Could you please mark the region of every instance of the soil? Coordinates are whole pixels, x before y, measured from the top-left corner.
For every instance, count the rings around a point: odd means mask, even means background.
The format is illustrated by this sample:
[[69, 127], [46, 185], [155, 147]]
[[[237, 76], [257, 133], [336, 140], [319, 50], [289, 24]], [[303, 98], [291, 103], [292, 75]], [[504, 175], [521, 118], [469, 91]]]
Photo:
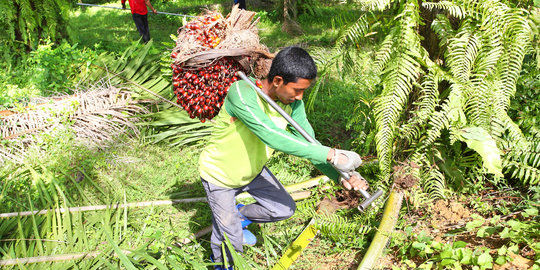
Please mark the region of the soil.
[[433, 218], [431, 219], [431, 223], [432, 227], [436, 228], [440, 228], [444, 226], [452, 225], [457, 224], [464, 221], [468, 221], [471, 214], [469, 210], [467, 209], [459, 202], [443, 200], [437, 200], [433, 206]]
[[358, 191], [341, 189], [342, 190], [337, 191], [336, 194], [336, 198], [337, 202], [345, 208], [357, 208], [363, 198], [359, 192]]
[[418, 183], [419, 179], [413, 174], [412, 170], [418, 169], [420, 167], [412, 162], [406, 163], [400, 165], [394, 166], [394, 188], [402, 190], [407, 190], [413, 187]]
[[351, 190], [343, 189], [336, 191], [336, 196], [329, 198], [325, 197], [318, 205], [317, 212], [322, 213], [331, 214], [335, 213], [339, 209], [350, 209], [357, 208], [362, 198], [359, 192]]
[[[502, 239], [496, 235], [489, 237], [476, 237], [476, 231], [470, 232], [465, 229], [465, 225], [472, 220], [472, 214], [479, 214], [472, 206], [470, 199], [459, 200], [452, 198], [437, 200], [416, 211], [412, 210], [401, 216], [402, 222], [413, 227], [412, 235], [418, 235], [423, 232], [437, 242], [448, 243], [463, 241], [467, 243], [467, 247], [474, 250], [481, 247], [487, 247], [495, 252], [491, 255], [496, 257], [496, 249], [509, 244], [509, 239]], [[363, 253], [339, 254], [321, 254], [317, 249], [320, 243], [317, 237], [300, 258], [299, 262], [295, 263], [295, 269], [356, 269], [363, 256]], [[337, 196], [323, 199], [319, 205], [317, 211], [331, 214], [340, 209], [349, 208], [356, 208], [363, 198], [357, 191], [342, 190], [336, 191]], [[521, 269], [529, 269], [535, 262], [529, 258], [534, 258], [534, 253], [522, 248], [518, 254], [508, 254], [513, 260], [503, 265], [494, 264], [493, 269], [498, 270]], [[379, 259], [376, 269], [390, 269], [395, 266], [408, 268], [401, 262], [399, 247], [386, 248], [386, 254]], [[417, 181], [410, 173], [406, 172], [395, 179], [400, 180], [399, 187], [408, 187], [416, 185]], [[409, 258], [419, 265], [424, 262], [418, 258]], [[489, 220], [491, 214], [484, 212], [484, 219]], [[502, 203], [498, 200], [494, 200], [489, 203], [496, 205]], [[406, 235], [404, 231], [396, 231], [395, 233]], [[478, 194], [482, 196], [487, 194]]]
[[[500, 238], [496, 235], [489, 237], [477, 237], [476, 231], [470, 232], [465, 229], [465, 225], [472, 220], [472, 214], [480, 214], [471, 207], [468, 201], [460, 201], [455, 199], [436, 200], [432, 204], [416, 212], [412, 211], [401, 217], [405, 223], [413, 226], [413, 235], [417, 235], [423, 232], [435, 241], [443, 243], [450, 243], [460, 241], [466, 242], [468, 248], [475, 249], [482, 247], [486, 247], [492, 250], [496, 250], [505, 245], [509, 245], [509, 240]], [[532, 254], [525, 249], [521, 249], [519, 254], [514, 254], [508, 255], [514, 260], [503, 265], [494, 264], [494, 269], [502, 270], [513, 269], [527, 269], [535, 263], [526, 257], [534, 257], [534, 251]], [[377, 264], [380, 268], [376, 269], [390, 269], [394, 266], [403, 266], [398, 256], [399, 246], [386, 250], [387, 254], [381, 257]], [[415, 257], [411, 259], [418, 265], [424, 261], [417, 261]], [[397, 234], [407, 234], [402, 231], [396, 231]], [[486, 220], [491, 217], [483, 215]], [[492, 256], [497, 255], [493, 252]]]
[[523, 269], [527, 269], [533, 266], [534, 262], [534, 261], [525, 258], [521, 256], [516, 254], [510, 253], [509, 256], [512, 260], [512, 261], [500, 266], [496, 264], [494, 265], [493, 270], [506, 270]]

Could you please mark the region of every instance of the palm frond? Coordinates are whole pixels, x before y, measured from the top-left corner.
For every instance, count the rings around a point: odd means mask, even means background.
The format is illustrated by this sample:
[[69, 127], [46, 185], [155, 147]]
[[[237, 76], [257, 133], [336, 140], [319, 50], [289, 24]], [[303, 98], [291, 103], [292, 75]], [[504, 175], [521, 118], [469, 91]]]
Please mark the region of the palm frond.
[[371, 10], [382, 11], [386, 10], [392, 3], [392, 1], [390, 0], [354, 0], [359, 3], [360, 3], [363, 8], [367, 10]]
[[356, 222], [346, 217], [341, 216], [337, 214], [317, 214], [313, 217], [315, 221], [315, 227], [320, 230], [320, 233], [325, 236], [336, 242], [342, 242], [346, 241], [351, 242], [355, 242], [359, 239], [361, 235], [365, 235], [369, 233], [373, 228], [365, 225], [360, 222]]
[[422, 3], [423, 7], [424, 7], [430, 10], [437, 9], [445, 10], [448, 11], [451, 16], [461, 19], [465, 17], [466, 16], [465, 12], [460, 6], [455, 3], [448, 1], [441, 1], [439, 2], [424, 2]]
[[374, 114], [377, 127], [376, 141], [377, 147], [377, 152], [380, 162], [380, 166], [383, 179], [388, 179], [392, 160], [392, 145], [395, 134], [395, 127], [405, 108], [408, 102], [410, 94], [413, 88], [413, 84], [419, 77], [421, 70], [421, 63], [417, 60], [422, 58], [420, 39], [416, 30], [419, 24], [418, 9], [413, 3], [408, 3], [401, 15], [401, 19], [399, 33], [401, 34], [393, 49], [396, 53], [391, 54], [392, 56], [385, 68], [383, 80], [383, 93], [375, 101]]
[[179, 146], [198, 141], [203, 139], [211, 133], [212, 123], [210, 122], [202, 123], [197, 119], [191, 119], [185, 111], [179, 111], [172, 109], [167, 109], [144, 116], [150, 120], [141, 124], [154, 127], [159, 131], [155, 134], [148, 137], [153, 140], [154, 143], [162, 142], [166, 142], [172, 146]]
[[8, 147], [0, 146], [1, 159], [21, 160], [24, 155], [20, 156], [24, 149], [36, 141], [29, 135], [42, 134], [49, 134], [58, 129], [71, 128], [75, 133], [77, 138], [86, 143], [93, 143], [97, 145], [127, 131], [138, 134], [138, 128], [133, 123], [138, 121], [137, 114], [147, 113], [146, 109], [133, 100], [131, 92], [108, 85], [103, 84], [95, 86], [87, 92], [80, 92], [74, 95], [62, 97], [50, 98], [48, 102], [36, 106], [35, 109], [29, 108], [23, 113], [16, 113], [0, 118], [0, 135], [4, 140], [15, 141]]

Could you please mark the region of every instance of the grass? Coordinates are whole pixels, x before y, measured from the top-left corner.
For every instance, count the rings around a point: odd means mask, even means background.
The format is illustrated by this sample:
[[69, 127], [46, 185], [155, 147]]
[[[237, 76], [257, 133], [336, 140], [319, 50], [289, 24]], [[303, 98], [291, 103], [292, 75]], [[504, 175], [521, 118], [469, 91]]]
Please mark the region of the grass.
[[[45, 155], [35, 154], [28, 162], [28, 168], [40, 168], [35, 175], [27, 172], [23, 177], [13, 178], [7, 167], [3, 168], [10, 177], [0, 180], [15, 188], [2, 190], [2, 212], [70, 206], [107, 204], [205, 196], [196, 168], [201, 145], [179, 148], [161, 144], [148, 144], [141, 140], [122, 137], [98, 150], [77, 144], [69, 134], [49, 137], [48, 143], [40, 146], [46, 148]], [[142, 267], [153, 265], [166, 265], [168, 269], [178, 265], [188, 268], [206, 268], [209, 252], [209, 235], [181, 249], [170, 248], [172, 243], [211, 224], [211, 213], [205, 202], [165, 206], [85, 212], [59, 217], [52, 214], [36, 218], [40, 221], [32, 223], [30, 218], [14, 219], [5, 227], [0, 226], [1, 237], [40, 238], [62, 241], [67, 237], [70, 241], [61, 245], [50, 244], [47, 250], [42, 252], [32, 252], [37, 246], [30, 242], [0, 243], [0, 254], [5, 258], [84, 252], [103, 249], [105, 257], [99, 260], [29, 265], [30, 268], [48, 267], [53, 268], [73, 267], [85, 269], [89, 267], [118, 268], [128, 268], [132, 264]], [[75, 7], [72, 13], [70, 24], [72, 43], [78, 43], [79, 47], [100, 52], [106, 51], [120, 53], [128, 46], [140, 38], [128, 11], [109, 9]], [[246, 248], [244, 256], [248, 263], [268, 268], [278, 260], [281, 252], [300, 231], [313, 214], [313, 210], [317, 197], [298, 203], [298, 211], [292, 219], [276, 223], [251, 226], [262, 244], [253, 248]], [[327, 7], [318, 20], [307, 16], [299, 18], [305, 30], [303, 35], [293, 37], [282, 33], [279, 13], [263, 11], [261, 6], [254, 6], [261, 18], [260, 26], [262, 42], [274, 50], [287, 45], [298, 44], [305, 46], [329, 46], [337, 36], [338, 30], [332, 26], [332, 7]], [[267, 165], [284, 184], [298, 183], [318, 173], [308, 161], [277, 153]], [[171, 37], [182, 24], [181, 17], [149, 15], [150, 32], [154, 40], [154, 54], [170, 49]], [[155, 3], [154, 7], [159, 11], [196, 15], [207, 5], [226, 12], [230, 7], [230, 1], [184, 1]], [[329, 108], [336, 114], [349, 114], [352, 107], [340, 107], [327, 101], [314, 116], [314, 126], [327, 142], [342, 130], [345, 123], [337, 120], [332, 131], [325, 134], [327, 114], [317, 114]], [[141, 250], [141, 255], [116, 258], [110, 254], [118, 253], [118, 249]], [[340, 102], [352, 102], [351, 96], [355, 92], [348, 86], [338, 94]], [[317, 245], [326, 250], [332, 249], [334, 241], [325, 240]], [[346, 11], [346, 7], [336, 6], [336, 12], [344, 14], [355, 14], [352, 10]], [[80, 172], [85, 176], [80, 184], [73, 181]], [[118, 2], [99, 2], [100, 5], [120, 6]], [[319, 256], [318, 249], [313, 249], [307, 260], [312, 256]], [[309, 265], [302, 262], [296, 269]], [[62, 227], [61, 231], [56, 230], [56, 225]], [[51, 220], [59, 220], [55, 226]], [[52, 198], [44, 201], [43, 196]], [[18, 223], [26, 226], [17, 227]]]
[[[143, 140], [121, 137], [97, 149], [77, 144], [68, 133], [49, 137], [22, 169], [11, 165], [0, 168], [0, 208], [3, 212], [35, 209], [145, 201], [206, 196], [196, 172], [201, 145], [188, 146], [180, 148], [162, 144], [149, 144]], [[174, 205], [87, 212], [72, 214], [59, 214], [4, 220], [0, 223], [1, 239], [39, 239], [37, 240], [0, 241], [0, 257], [7, 258], [80, 252], [103, 251], [102, 258], [59, 263], [24, 265], [27, 269], [60, 268], [94, 269], [105, 268], [128, 268], [132, 265], [138, 268], [186, 269], [208, 269], [209, 235], [181, 248], [172, 247], [172, 243], [211, 224], [211, 213], [205, 202]], [[317, 105], [308, 116], [322, 144], [346, 148], [363, 147], [371, 154], [369, 147], [352, 139], [368, 135], [359, 133], [369, 128], [369, 124], [349, 127], [362, 98], [369, 100], [374, 94], [372, 77], [369, 73], [369, 53], [358, 59], [366, 62], [365, 68], [353, 78], [344, 78], [335, 70], [317, 98]], [[328, 216], [321, 234], [317, 237], [291, 269], [354, 268], [376, 227], [377, 210], [360, 215], [355, 209], [338, 211], [340, 219]], [[304, 31], [303, 35], [291, 36], [282, 32], [278, 9], [253, 2], [253, 8], [261, 18], [261, 41], [274, 51], [283, 46], [297, 44], [307, 47], [331, 47], [339, 33], [341, 23], [354, 21], [361, 12], [346, 5], [321, 5], [316, 16], [300, 15], [299, 21]], [[79, 43], [79, 48], [120, 53], [139, 38], [129, 12], [120, 10], [76, 7], [72, 13], [71, 27], [73, 43]], [[254, 247], [246, 247], [243, 257], [254, 268], [270, 269], [290, 242], [298, 235], [313, 216], [316, 203], [323, 197], [332, 196], [335, 190], [316, 191], [315, 196], [297, 203], [297, 211], [291, 219], [275, 223], [251, 225], [250, 229], [257, 235], [260, 244]], [[308, 161], [278, 153], [269, 161], [268, 166], [284, 184], [297, 183], [318, 173]], [[154, 54], [170, 49], [171, 38], [182, 23], [181, 17], [149, 15], [151, 35], [154, 39]], [[227, 12], [232, 1], [205, 1], [161, 2], [153, 4], [160, 11], [196, 15], [206, 6], [216, 5], [217, 9]], [[366, 225], [370, 231], [365, 235], [356, 231], [347, 235], [341, 226], [349, 223]], [[406, 243], [396, 242], [403, 253], [409, 252]], [[120, 256], [120, 249], [135, 251], [131, 256]], [[81, 183], [73, 181], [79, 171], [85, 176]], [[96, 4], [118, 6], [118, 2], [100, 1]], [[410, 235], [408, 241], [416, 241], [416, 235]], [[421, 204], [416, 209], [428, 209], [427, 205]], [[22, 175], [13, 175], [16, 170], [23, 171]], [[41, 243], [40, 239], [59, 241]], [[415, 219], [426, 219], [425, 215], [419, 215]], [[401, 227], [413, 226], [402, 222]]]
[[[248, 3], [248, 8], [257, 12], [257, 16], [261, 18], [259, 25], [261, 42], [274, 51], [282, 47], [291, 45], [312, 46], [331, 46], [337, 37], [341, 23], [354, 21], [361, 14], [359, 10], [347, 5], [335, 5], [321, 6], [316, 17], [306, 14], [300, 14], [299, 21], [305, 33], [297, 36], [292, 36], [284, 33], [281, 29], [281, 16], [272, 5], [260, 2]], [[132, 20], [130, 11], [95, 7], [77, 7], [73, 9], [70, 20], [70, 35], [72, 43], [78, 43], [86, 47], [120, 53], [129, 45], [139, 39], [139, 35]], [[150, 12], [148, 18], [151, 37], [153, 38], [158, 51], [168, 50], [172, 40], [170, 36], [176, 36], [177, 29], [183, 25], [183, 17], [164, 15], [155, 15]], [[232, 1], [221, 0], [217, 1], [199, 0], [195, 1], [175, 1], [154, 3], [153, 6], [159, 11], [195, 16], [200, 14], [206, 8], [214, 9], [226, 14], [230, 11]], [[115, 1], [99, 3], [100, 5], [120, 7], [119, 3]]]
[[[204, 197], [205, 193], [199, 180], [196, 168], [200, 151], [200, 146], [176, 148], [160, 144], [147, 144], [140, 140], [123, 137], [117, 139], [113, 144], [103, 145], [103, 149], [95, 149], [76, 144], [69, 134], [61, 133], [56, 137], [52, 136], [48, 139], [47, 152], [38, 152], [28, 160], [28, 167], [33, 168], [41, 167], [37, 175], [27, 177], [27, 184], [41, 182], [52, 177], [54, 182], [44, 183], [44, 189], [38, 188], [11, 190], [7, 195], [2, 197], [2, 212], [21, 211], [56, 207], [110, 204], [179, 198]], [[40, 254], [46, 255], [96, 251], [105, 236], [99, 228], [103, 226], [110, 227], [119, 248], [131, 250], [141, 248], [146, 252], [155, 253], [166, 253], [171, 244], [211, 224], [211, 213], [205, 203], [191, 203], [165, 206], [123, 209], [108, 211], [95, 211], [73, 214], [71, 220], [61, 219], [72, 224], [74, 232], [78, 234], [84, 233], [87, 243], [83, 244], [77, 235], [68, 236], [74, 238], [73, 242]], [[296, 183], [310, 177], [313, 172], [313, 167], [308, 161], [278, 153], [267, 165], [286, 184]], [[299, 212], [293, 219], [259, 227], [255, 225], [252, 229], [261, 237], [275, 237], [268, 235], [271, 231], [288, 231], [272, 240], [282, 248], [286, 246], [294, 232], [301, 231], [303, 224], [306, 220], [306, 214]], [[51, 234], [55, 226], [46, 222], [55, 215], [51, 214], [44, 217], [39, 216], [35, 229], [49, 235], [46, 239], [57, 240], [71, 234], [66, 231], [56, 234]], [[205, 236], [197, 244], [188, 246], [185, 251], [194, 256], [199, 256], [199, 263], [204, 264], [209, 254], [209, 236]], [[31, 245], [17, 252], [4, 254], [3, 258], [33, 256]], [[70, 175], [79, 170], [86, 175], [80, 184], [73, 182], [65, 175]], [[10, 198], [20, 198], [21, 202], [8, 209], [4, 201]], [[258, 249], [247, 249], [246, 257], [258, 258]], [[19, 233], [29, 239], [37, 237], [31, 231]], [[45, 194], [55, 200], [45, 201], [38, 199]], [[0, 229], [3, 238], [11, 238], [10, 234]], [[0, 252], [10, 246], [0, 242]], [[27, 217], [19, 221], [23, 224], [32, 223]], [[66, 263], [60, 263], [50, 267], [57, 267], [70, 265]], [[58, 191], [46, 187], [51, 185], [57, 185]], [[90, 224], [84, 225], [84, 220], [90, 220]], [[111, 263], [118, 262], [113, 258], [109, 258]], [[30, 194], [31, 200], [23, 199]], [[279, 255], [279, 251], [274, 251], [274, 256]], [[271, 263], [279, 258], [273, 257]]]

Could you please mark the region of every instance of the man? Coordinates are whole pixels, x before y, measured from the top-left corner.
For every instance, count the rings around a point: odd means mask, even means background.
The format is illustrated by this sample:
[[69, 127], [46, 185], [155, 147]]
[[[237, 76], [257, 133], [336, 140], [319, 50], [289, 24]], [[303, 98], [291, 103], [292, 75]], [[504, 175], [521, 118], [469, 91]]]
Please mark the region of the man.
[[[150, 0], [129, 0], [129, 4], [132, 15], [134, 21], [138, 31], [142, 37], [145, 44], [150, 40], [150, 37], [147, 16], [147, 5], [151, 9], [154, 14], [157, 14], [157, 11], [153, 7], [150, 2]], [[126, 0], [121, 0], [123, 10], [126, 9], [125, 4]]]
[[[230, 254], [222, 254], [222, 244], [225, 234], [237, 252], [243, 252], [242, 244], [255, 245], [256, 237], [245, 228], [252, 222], [260, 223], [277, 221], [289, 218], [295, 212], [295, 202], [282, 185], [264, 165], [275, 150], [309, 159], [318, 169], [331, 178], [337, 180], [339, 174], [329, 163], [334, 164], [336, 168], [353, 175], [349, 180], [341, 180], [346, 189], [367, 189], [367, 183], [354, 171], [361, 163], [359, 155], [353, 152], [340, 150], [309, 143], [293, 128], [289, 126], [285, 119], [266, 102], [244, 81], [239, 81], [231, 85], [223, 106], [217, 117], [209, 142], [202, 152], [199, 161], [199, 171], [212, 213], [213, 230], [211, 238], [212, 262], [224, 262], [226, 255], [229, 265], [233, 264]], [[298, 47], [287, 47], [278, 53], [272, 63], [268, 76], [262, 83], [262, 90], [275, 101], [302, 127], [314, 138], [314, 132], [307, 119], [302, 98], [304, 92], [313, 82], [317, 74], [315, 63], [306, 51]], [[245, 191], [252, 195], [256, 202], [245, 206], [241, 205], [235, 206], [235, 196]], [[215, 269], [226, 269], [217, 265]]]

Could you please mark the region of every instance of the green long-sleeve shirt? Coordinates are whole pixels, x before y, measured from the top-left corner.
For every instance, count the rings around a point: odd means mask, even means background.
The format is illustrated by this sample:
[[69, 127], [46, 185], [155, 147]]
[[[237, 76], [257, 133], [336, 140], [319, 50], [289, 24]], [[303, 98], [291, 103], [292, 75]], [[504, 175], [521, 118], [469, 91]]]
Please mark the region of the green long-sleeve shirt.
[[[255, 90], [251, 88], [247, 82], [239, 81], [231, 85], [222, 109], [216, 117], [214, 127], [209, 142], [202, 152], [199, 161], [199, 172], [202, 178], [211, 183], [219, 186], [233, 188], [239, 187], [249, 184], [258, 174], [271, 156], [274, 150], [279, 151], [308, 159], [321, 171], [332, 179], [338, 179], [338, 173], [326, 160], [329, 148], [325, 146], [312, 144], [307, 141], [274, 109], [268, 103], [258, 96]], [[287, 105], [277, 102], [279, 106], [287, 112], [309, 134], [314, 138], [314, 132], [306, 117], [303, 101], [299, 100]]]

